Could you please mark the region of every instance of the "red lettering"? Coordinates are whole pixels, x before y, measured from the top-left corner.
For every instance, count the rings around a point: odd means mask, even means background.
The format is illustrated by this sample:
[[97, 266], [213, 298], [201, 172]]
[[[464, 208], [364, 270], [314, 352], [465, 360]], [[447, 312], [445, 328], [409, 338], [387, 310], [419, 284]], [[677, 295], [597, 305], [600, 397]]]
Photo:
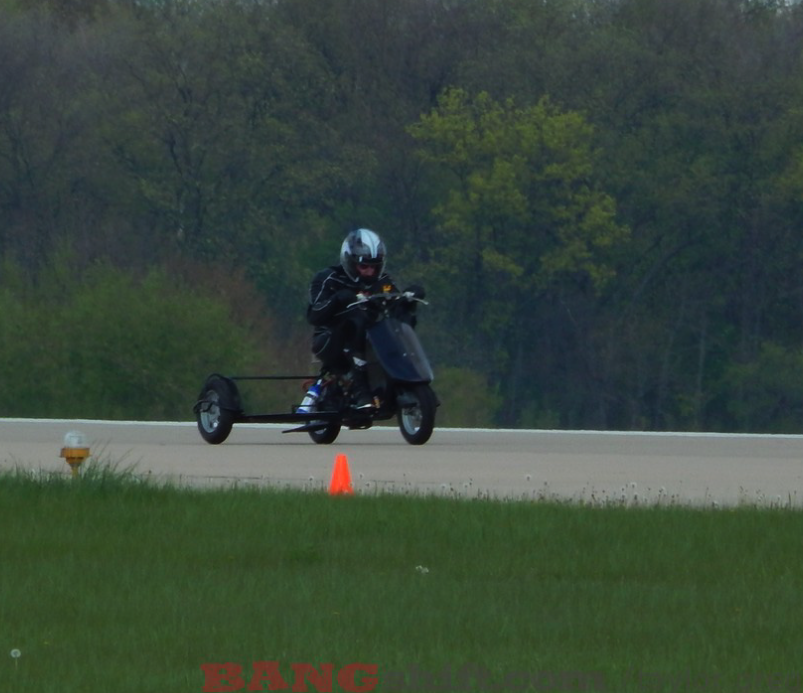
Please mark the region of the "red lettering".
[[[378, 665], [374, 664], [353, 663], [346, 666], [341, 669], [338, 674], [338, 683], [344, 690], [350, 693], [366, 693], [373, 690], [376, 686], [378, 682]], [[355, 676], [357, 671], [363, 671], [371, 676], [361, 679], [361, 685], [356, 683]]]
[[[203, 693], [229, 693], [240, 689], [246, 684], [240, 675], [242, 668], [240, 665], [230, 662], [226, 663], [207, 663], [200, 665], [205, 677]], [[226, 685], [223, 684], [225, 679]]]
[[269, 681], [268, 690], [272, 691], [284, 689], [290, 687], [282, 677], [279, 671], [279, 666], [278, 662], [272, 661], [253, 662], [253, 675], [247, 687], [247, 691], [259, 691], [264, 690], [261, 682], [265, 680]]
[[331, 693], [333, 689], [332, 677], [333, 667], [332, 663], [321, 664], [321, 674], [310, 664], [306, 663], [293, 663], [291, 666], [295, 673], [295, 679], [292, 691], [294, 692], [303, 693], [307, 691], [305, 678], [309, 677], [309, 681], [313, 684], [319, 693]]

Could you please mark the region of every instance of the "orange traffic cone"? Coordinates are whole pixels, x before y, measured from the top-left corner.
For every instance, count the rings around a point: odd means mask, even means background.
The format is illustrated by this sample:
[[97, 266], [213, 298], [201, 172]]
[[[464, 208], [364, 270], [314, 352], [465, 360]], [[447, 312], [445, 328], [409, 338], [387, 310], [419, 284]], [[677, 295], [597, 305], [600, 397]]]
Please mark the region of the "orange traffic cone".
[[345, 454], [337, 454], [336, 456], [330, 484], [329, 495], [348, 494], [354, 494], [352, 486], [351, 477], [347, 458]]

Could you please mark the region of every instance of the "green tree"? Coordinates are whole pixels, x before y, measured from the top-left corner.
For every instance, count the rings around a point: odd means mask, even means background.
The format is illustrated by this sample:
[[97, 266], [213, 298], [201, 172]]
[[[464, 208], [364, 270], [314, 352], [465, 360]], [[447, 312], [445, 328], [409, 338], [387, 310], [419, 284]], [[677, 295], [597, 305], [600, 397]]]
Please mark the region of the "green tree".
[[[606, 152], [602, 171], [632, 232], [632, 243], [622, 260], [630, 270], [620, 274], [605, 326], [592, 337], [598, 352], [607, 354], [602, 389], [609, 394], [608, 425], [654, 428], [727, 428], [733, 425], [722, 392], [740, 396], [726, 384], [731, 363], [752, 361], [769, 335], [781, 326], [776, 322], [799, 273], [794, 268], [801, 250], [791, 217], [781, 211], [774, 172], [784, 168], [795, 135], [783, 125], [799, 64], [788, 13], [773, 2], [711, 1], [664, 3], [647, 0], [624, 0], [609, 4], [600, 25], [579, 58], [594, 83], [591, 114]], [[782, 330], [797, 334], [796, 320], [788, 320]]]
[[155, 268], [144, 276], [123, 272], [107, 263], [97, 263], [80, 273], [71, 253], [55, 259], [41, 282], [34, 284], [12, 269], [6, 271], [0, 286], [0, 373], [5, 395], [0, 409], [3, 416], [60, 417], [121, 419], [192, 419], [192, 405], [206, 375], [212, 372], [250, 371], [270, 353], [271, 345], [257, 340], [253, 326], [233, 320], [226, 300], [196, 286], [191, 287]]
[[298, 315], [309, 272], [306, 259], [309, 248], [327, 231], [327, 220], [356, 176], [372, 165], [366, 150], [345, 140], [329, 121], [337, 99], [327, 68], [296, 32], [274, 20], [271, 8], [259, 3], [184, 3], [174, 0], [145, 11], [122, 33], [124, 45], [108, 77], [116, 79], [116, 97], [104, 110], [104, 139], [127, 175], [130, 205], [141, 233], [156, 234], [158, 244], [200, 259], [246, 266], [253, 280], [288, 314]]
[[13, 254], [30, 269], [37, 267], [55, 241], [79, 230], [97, 212], [93, 171], [102, 159], [92, 137], [94, 122], [92, 113], [83, 107], [82, 94], [89, 81], [86, 69], [86, 57], [79, 40], [60, 24], [36, 12], [11, 12], [0, 9], [0, 174], [0, 251]]
[[506, 382], [506, 423], [511, 423], [525, 396], [515, 388], [526, 374], [524, 347], [540, 333], [533, 305], [560, 285], [570, 281], [600, 291], [615, 275], [609, 252], [627, 239], [627, 230], [616, 222], [614, 201], [595, 183], [593, 130], [578, 113], [562, 113], [545, 98], [530, 108], [518, 109], [511, 99], [499, 104], [484, 92], [473, 99], [461, 89], [446, 90], [437, 108], [410, 127], [425, 161], [437, 167], [442, 200], [435, 208], [440, 234], [428, 260], [431, 275], [440, 279], [438, 289], [441, 301], [448, 302], [452, 316], [457, 318], [459, 340], [475, 329], [480, 337], [472, 366], [482, 368], [489, 363], [491, 375]]

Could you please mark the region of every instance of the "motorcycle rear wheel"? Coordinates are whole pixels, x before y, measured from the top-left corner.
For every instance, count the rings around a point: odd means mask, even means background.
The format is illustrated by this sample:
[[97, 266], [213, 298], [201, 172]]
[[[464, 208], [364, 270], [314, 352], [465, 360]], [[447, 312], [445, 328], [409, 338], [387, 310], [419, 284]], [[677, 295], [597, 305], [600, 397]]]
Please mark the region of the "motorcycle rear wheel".
[[417, 402], [413, 405], [401, 408], [398, 412], [397, 417], [401, 434], [407, 442], [413, 445], [422, 445], [429, 440], [434, 429], [437, 400], [435, 394], [429, 385], [416, 385], [408, 391]]
[[317, 444], [332, 444], [337, 438], [341, 429], [341, 424], [338, 422], [328, 424], [325, 428], [307, 431], [313, 442]]
[[[320, 409], [335, 410], [339, 409], [339, 398], [342, 394], [339, 386], [334, 382], [327, 379], [322, 389], [317, 405]], [[314, 443], [321, 445], [327, 445], [333, 443], [337, 438], [341, 430], [341, 421], [333, 421], [324, 427], [314, 430], [308, 431], [309, 436]]]

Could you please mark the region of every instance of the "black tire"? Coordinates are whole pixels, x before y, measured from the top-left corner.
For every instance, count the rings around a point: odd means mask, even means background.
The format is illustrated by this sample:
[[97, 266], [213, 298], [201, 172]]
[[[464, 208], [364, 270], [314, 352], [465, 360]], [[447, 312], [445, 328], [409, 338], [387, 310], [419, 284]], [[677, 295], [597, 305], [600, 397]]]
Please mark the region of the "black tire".
[[334, 422], [329, 424], [324, 428], [308, 431], [310, 437], [314, 443], [323, 445], [333, 443], [337, 438], [341, 430], [341, 424], [338, 422]]
[[198, 430], [205, 441], [211, 444], [220, 444], [228, 438], [239, 411], [239, 394], [235, 385], [232, 381], [221, 376], [211, 376], [207, 379], [195, 408]]
[[[324, 427], [319, 429], [308, 431], [309, 436], [314, 443], [322, 445], [327, 445], [333, 443], [337, 438], [341, 430], [341, 421], [333, 421]], [[328, 381], [324, 386], [317, 404], [322, 409], [331, 410], [337, 410], [339, 407], [339, 399], [342, 393], [338, 385]]]
[[407, 442], [413, 445], [423, 445], [429, 440], [434, 429], [436, 408], [438, 404], [437, 397], [429, 385], [417, 385], [408, 391], [417, 402], [413, 405], [400, 408], [397, 415], [400, 431]]

